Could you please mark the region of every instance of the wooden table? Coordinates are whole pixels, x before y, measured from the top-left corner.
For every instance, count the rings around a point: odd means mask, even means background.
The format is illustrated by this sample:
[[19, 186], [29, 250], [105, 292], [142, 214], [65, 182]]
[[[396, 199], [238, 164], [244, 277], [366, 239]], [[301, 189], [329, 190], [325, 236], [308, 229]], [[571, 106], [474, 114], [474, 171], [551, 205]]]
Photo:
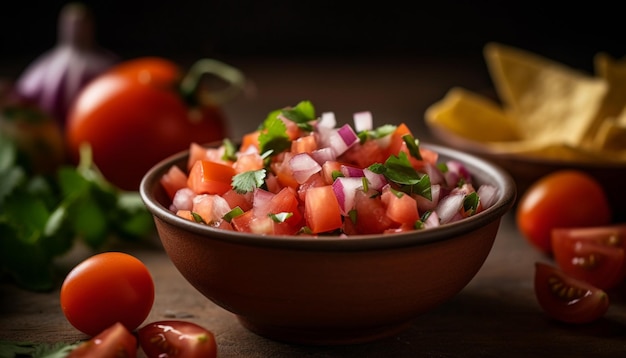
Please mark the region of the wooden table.
[[[619, 300], [613, 302], [605, 318], [593, 324], [580, 326], [561, 324], [546, 318], [535, 300], [533, 286], [534, 262], [548, 260], [530, 247], [517, 231], [512, 211], [504, 217], [492, 251], [476, 277], [456, 297], [422, 316], [406, 331], [395, 337], [371, 343], [350, 346], [316, 347], [285, 344], [259, 337], [243, 328], [233, 315], [204, 298], [185, 281], [169, 260], [156, 239], [149, 244], [117, 244], [108, 249], [124, 250], [135, 255], [146, 263], [153, 275], [156, 286], [155, 304], [147, 321], [176, 318], [193, 321], [213, 331], [216, 336], [221, 357], [465, 357], [527, 357], [531, 356], [614, 357], [626, 355], [626, 304]], [[312, 100], [319, 111], [334, 111], [340, 121], [350, 122], [352, 113], [364, 110], [372, 110], [376, 124], [406, 122], [424, 142], [432, 140], [423, 123], [423, 111], [431, 103], [441, 98], [451, 86], [462, 86], [472, 90], [483, 90], [491, 85], [481, 64], [451, 59], [440, 61], [433, 59], [375, 59], [354, 58], [334, 60], [235, 59], [229, 62], [244, 70], [253, 83], [247, 96], [238, 99], [226, 106], [234, 138], [251, 130], [272, 110], [306, 99]], [[39, 342], [73, 342], [86, 337], [68, 323], [60, 310], [58, 290], [48, 293], [34, 293], [21, 290], [7, 283], [0, 283], [0, 340]], [[90, 253], [78, 247], [59, 261], [59, 266], [68, 268]]]

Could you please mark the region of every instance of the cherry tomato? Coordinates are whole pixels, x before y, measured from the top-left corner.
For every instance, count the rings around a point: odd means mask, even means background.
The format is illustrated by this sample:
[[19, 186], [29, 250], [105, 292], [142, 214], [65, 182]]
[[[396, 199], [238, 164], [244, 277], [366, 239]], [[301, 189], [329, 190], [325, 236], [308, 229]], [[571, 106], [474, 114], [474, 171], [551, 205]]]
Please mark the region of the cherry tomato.
[[217, 356], [217, 345], [213, 333], [203, 327], [191, 322], [172, 320], [153, 322], [142, 327], [138, 331], [139, 342], [142, 349], [146, 354], [148, 358], [158, 357], [183, 358], [187, 357], [191, 358], [196, 357], [200, 357], [213, 358]]
[[94, 336], [119, 321], [130, 331], [136, 329], [147, 317], [152, 307], [154, 300], [154, 282], [146, 266], [138, 259], [131, 255], [119, 252], [105, 252], [90, 257], [77, 265], [66, 277], [61, 287], [60, 300], [62, 310], [69, 322], [77, 329], [89, 335]]
[[82, 343], [70, 352], [67, 358], [79, 358], [83, 357], [94, 358], [124, 357], [129, 358], [134, 358], [137, 354], [137, 338], [123, 325], [118, 322], [103, 331], [94, 337], [87, 341]]
[[546, 254], [552, 254], [551, 237], [551, 231], [555, 228], [584, 227], [608, 225], [611, 221], [611, 209], [604, 189], [594, 178], [584, 172], [573, 170], [563, 170], [549, 174], [532, 184], [519, 200], [516, 215], [517, 226], [526, 239], [534, 246]]
[[555, 260], [559, 267], [568, 275], [587, 282], [604, 290], [612, 289], [622, 283], [626, 277], [626, 224], [597, 227], [553, 229], [552, 234], [552, 246]]
[[566, 275], [565, 273], [553, 266], [543, 263], [537, 262], [536, 267], [534, 285], [536, 297], [541, 307], [547, 315], [557, 320], [568, 323], [588, 323], [596, 320], [600, 318], [607, 312], [609, 305], [609, 297], [604, 291], [589, 284]]
[[[220, 91], [208, 92], [200, 80], [203, 74], [212, 74], [230, 83], [225, 91], [242, 86], [243, 78], [236, 69], [216, 61], [211, 61], [204, 72], [195, 65], [186, 77], [182, 77], [178, 66], [164, 58], [139, 58], [124, 62], [104, 73], [89, 83], [76, 98], [68, 116], [66, 134], [70, 154], [73, 160], [78, 160], [79, 147], [85, 142], [91, 145], [94, 162], [110, 182], [125, 190], [137, 190], [143, 176], [154, 164], [170, 155], [189, 148], [190, 142], [207, 143], [222, 139], [228, 134], [224, 115], [216, 99]], [[180, 91], [175, 90], [180, 84]]]

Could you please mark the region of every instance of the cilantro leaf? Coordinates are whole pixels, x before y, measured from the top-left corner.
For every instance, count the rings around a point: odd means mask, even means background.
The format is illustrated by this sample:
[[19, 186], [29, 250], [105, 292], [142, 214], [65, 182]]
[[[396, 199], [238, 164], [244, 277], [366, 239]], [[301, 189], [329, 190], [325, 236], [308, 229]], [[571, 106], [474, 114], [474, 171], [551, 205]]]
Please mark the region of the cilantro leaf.
[[232, 186], [235, 191], [240, 194], [244, 194], [262, 186], [266, 175], [266, 169], [260, 169], [258, 170], [242, 172], [234, 176], [232, 182]]
[[276, 117], [268, 117], [264, 122], [264, 127], [259, 136], [259, 145], [261, 154], [270, 151], [277, 154], [287, 149], [292, 145], [287, 134], [287, 130], [286, 126], [280, 118]]

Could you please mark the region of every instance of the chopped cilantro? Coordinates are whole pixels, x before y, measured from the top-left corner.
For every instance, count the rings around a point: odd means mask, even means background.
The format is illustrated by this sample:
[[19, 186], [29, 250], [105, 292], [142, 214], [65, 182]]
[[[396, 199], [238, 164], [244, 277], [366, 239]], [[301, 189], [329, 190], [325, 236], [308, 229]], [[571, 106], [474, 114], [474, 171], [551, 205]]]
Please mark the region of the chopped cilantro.
[[260, 169], [258, 170], [242, 172], [234, 176], [232, 182], [232, 186], [235, 191], [240, 194], [244, 194], [262, 186], [264, 184], [264, 180], [266, 176], [266, 169]]
[[464, 198], [463, 205], [464, 211], [469, 215], [473, 215], [476, 211], [480, 202], [478, 194], [475, 192], [473, 192], [469, 194]]
[[223, 218], [223, 219], [229, 223], [233, 220], [232, 219], [245, 213], [244, 212], [239, 206], [237, 206], [231, 210], [224, 215]]
[[275, 222], [280, 223], [284, 222], [289, 218], [293, 216], [293, 213], [291, 212], [282, 212], [278, 213], [269, 213], [268, 216]]

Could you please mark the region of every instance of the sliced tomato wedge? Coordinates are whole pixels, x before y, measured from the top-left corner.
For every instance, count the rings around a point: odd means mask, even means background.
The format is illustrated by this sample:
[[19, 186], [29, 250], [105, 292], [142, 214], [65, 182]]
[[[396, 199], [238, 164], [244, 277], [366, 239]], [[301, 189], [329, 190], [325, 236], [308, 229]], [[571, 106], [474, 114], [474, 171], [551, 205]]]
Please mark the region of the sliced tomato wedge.
[[609, 306], [609, 297], [604, 291], [583, 281], [574, 278], [566, 274], [556, 267], [545, 263], [537, 262], [534, 281], [534, 285], [536, 297], [541, 307], [547, 315], [557, 320], [568, 323], [575, 323], [579, 324], [592, 322], [604, 316]]
[[134, 358], [137, 354], [137, 339], [125, 326], [118, 322], [80, 345], [70, 352], [67, 358], [77, 358], [84, 357], [97, 358], [120, 357]]
[[570, 276], [587, 282], [604, 290], [611, 289], [623, 283], [626, 278], [626, 225], [615, 225], [596, 227], [572, 228], [565, 228], [553, 229], [551, 235], [551, 242], [555, 260], [560, 268]]
[[200, 357], [213, 358], [217, 357], [217, 345], [213, 333], [201, 326], [191, 322], [175, 320], [164, 320], [150, 323], [140, 328], [137, 333], [138, 335], [140, 346], [148, 358], [165, 357], [189, 358]]

